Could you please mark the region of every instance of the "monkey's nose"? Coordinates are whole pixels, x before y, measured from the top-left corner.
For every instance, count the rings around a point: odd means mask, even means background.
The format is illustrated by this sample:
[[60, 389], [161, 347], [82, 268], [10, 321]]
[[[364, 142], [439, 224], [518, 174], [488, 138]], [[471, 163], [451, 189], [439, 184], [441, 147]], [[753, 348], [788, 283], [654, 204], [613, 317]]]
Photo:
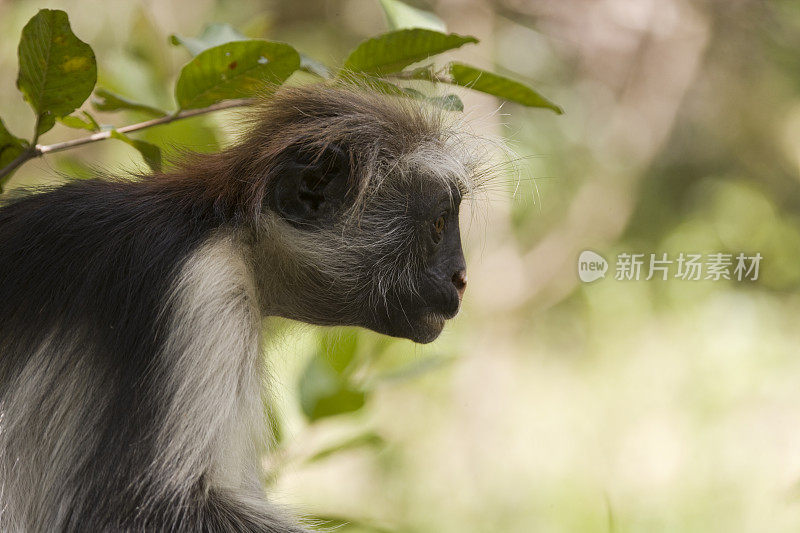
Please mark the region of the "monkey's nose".
[[458, 292], [459, 300], [462, 298], [467, 284], [467, 274], [465, 269], [460, 269], [454, 273], [451, 279], [453, 284]]

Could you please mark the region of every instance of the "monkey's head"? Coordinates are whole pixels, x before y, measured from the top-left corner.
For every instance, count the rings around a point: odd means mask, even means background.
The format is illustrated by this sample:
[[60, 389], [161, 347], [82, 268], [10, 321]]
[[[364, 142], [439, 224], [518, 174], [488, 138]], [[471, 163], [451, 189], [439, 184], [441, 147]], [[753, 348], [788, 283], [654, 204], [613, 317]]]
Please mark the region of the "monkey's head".
[[242, 163], [238, 172], [252, 187], [247, 196], [258, 200], [251, 208], [257, 227], [254, 238], [255, 260], [265, 312], [316, 324], [362, 326], [384, 334], [426, 343], [438, 337], [446, 320], [456, 316], [468, 281], [459, 230], [459, 208], [463, 197], [474, 192], [476, 169], [470, 137], [449, 123], [445, 112], [408, 98], [385, 96], [359, 89], [320, 86], [280, 90], [267, 101], [245, 141], [234, 149]]

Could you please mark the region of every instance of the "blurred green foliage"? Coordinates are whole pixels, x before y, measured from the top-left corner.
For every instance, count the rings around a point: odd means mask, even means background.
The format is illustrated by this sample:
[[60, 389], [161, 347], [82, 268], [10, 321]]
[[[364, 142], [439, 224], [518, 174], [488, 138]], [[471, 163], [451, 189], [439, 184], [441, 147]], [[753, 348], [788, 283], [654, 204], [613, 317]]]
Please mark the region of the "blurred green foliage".
[[[332, 72], [316, 59], [301, 55], [289, 44], [257, 38], [250, 39], [226, 24], [210, 23], [196, 39], [173, 34], [168, 38], [173, 45], [183, 45], [193, 57], [182, 68], [175, 84], [176, 111], [155, 121], [118, 130], [113, 126], [101, 126], [83, 109], [80, 116], [68, 116], [90, 96], [97, 82], [97, 64], [92, 48], [73, 34], [66, 11], [41, 8], [23, 28], [18, 50], [19, 62], [18, 87], [36, 114], [35, 133], [30, 143], [14, 136], [3, 125], [0, 131], [0, 155], [5, 164], [0, 167], [0, 185], [7, 180], [20, 165], [43, 154], [75, 148], [71, 143], [43, 146], [37, 144], [39, 136], [52, 128], [57, 120], [70, 128], [94, 131], [107, 130], [107, 135], [100, 134], [85, 140], [91, 142], [112, 138], [120, 140], [139, 151], [153, 171], [161, 171], [161, 151], [159, 147], [143, 140], [129, 138], [127, 132], [157, 126], [195, 115], [188, 110], [216, 111], [222, 101], [251, 98], [280, 86], [295, 72], [301, 70], [322, 78], [329, 78]], [[390, 75], [403, 79], [422, 79], [434, 83], [454, 83], [517, 101], [531, 107], [548, 107], [560, 113], [560, 109], [521, 83], [464, 65], [452, 65], [449, 77], [434, 75], [418, 78], [401, 71], [410, 65], [464, 45], [478, 42], [477, 38], [417, 27], [397, 27], [388, 32], [363, 41], [349, 54], [337, 76], [343, 81], [368, 82], [372, 89], [393, 95], [423, 99], [452, 111], [464, 109], [458, 96], [428, 97], [417, 89], [400, 87], [381, 78]], [[156, 108], [132, 100], [100, 87], [93, 103], [98, 111], [134, 110], [157, 115], [167, 115]], [[380, 3], [392, 25], [421, 21], [428, 27], [436, 17], [403, 5], [399, 0], [388, 0]], [[146, 17], [139, 15], [135, 30], [153, 34], [153, 29]], [[138, 49], [142, 58], [153, 54], [152, 45]], [[247, 104], [233, 102], [231, 106]]]
[[[275, 2], [210, 0], [164, 4], [64, 1], [52, 5], [68, 12], [76, 35], [98, 51], [98, 85], [133, 102], [120, 104], [95, 92], [118, 111], [87, 108], [100, 124], [138, 122], [175, 109], [173, 84], [189, 56], [189, 35], [199, 35], [195, 52], [235, 27], [246, 37], [291, 43], [301, 55], [301, 67], [286, 83], [306, 82], [322, 67], [341, 64], [359, 44], [385, 29], [422, 28], [478, 37], [482, 44], [449, 50], [442, 66], [411, 65], [408, 80], [385, 79], [430, 97], [457, 95], [479, 134], [504, 137], [515, 153], [513, 163], [498, 162], [507, 171], [466, 207], [463, 223], [471, 278], [462, 313], [434, 344], [423, 347], [361, 331], [296, 327], [280, 320], [269, 323], [270, 412], [277, 443], [264, 459], [275, 497], [346, 531], [449, 532], [791, 532], [800, 529], [800, 360], [797, 356], [800, 268], [800, 6], [794, 0], [718, 2], [704, 0], [515, 2], [504, 0], [408, 1], [412, 8], [386, 0]], [[610, 259], [620, 252], [760, 252], [764, 257], [760, 278], [755, 282], [616, 281], [578, 282], [575, 260], [587, 248]], [[563, 116], [506, 104], [446, 84], [443, 94], [417, 84], [463, 62], [540, 88], [566, 111]], [[183, 149], [209, 151], [229, 143], [236, 133], [235, 112], [221, 112], [142, 131], [137, 138], [161, 147], [168, 161]], [[85, 177], [97, 163], [114, 168], [140, 159], [125, 143], [101, 143], [29, 163], [8, 182], [8, 189], [54, 181], [53, 170]], [[34, 126], [11, 76], [0, 80], [0, 163], [24, 147]], [[10, 73], [18, 68], [15, 46], [21, 30], [41, 5], [24, 0], [0, 3], [0, 68]], [[55, 128], [44, 135], [47, 141], [85, 135], [85, 131]], [[170, 35], [184, 46], [166, 46]]]

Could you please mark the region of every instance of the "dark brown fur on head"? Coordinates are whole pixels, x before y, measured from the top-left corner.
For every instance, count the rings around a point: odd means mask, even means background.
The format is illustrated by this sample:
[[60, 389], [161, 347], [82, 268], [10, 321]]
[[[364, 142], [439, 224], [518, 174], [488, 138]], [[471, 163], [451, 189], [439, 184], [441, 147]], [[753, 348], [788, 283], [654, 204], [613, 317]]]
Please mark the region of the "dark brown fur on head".
[[330, 145], [346, 145], [353, 163], [351, 188], [360, 200], [382, 181], [381, 170], [401, 162], [402, 158], [421, 148], [429, 150], [440, 146], [444, 154], [453, 147], [461, 152], [454, 155], [464, 167], [465, 175], [451, 177], [464, 195], [474, 186], [469, 175], [481, 161], [472, 161], [471, 147], [463, 144], [469, 140], [442, 109], [407, 98], [381, 94], [371, 89], [349, 85], [316, 84], [296, 87], [283, 87], [264, 97], [243, 115], [246, 126], [240, 142], [220, 153], [189, 158], [182, 164], [175, 177], [185, 174], [205, 176], [206, 193], [217, 196], [220, 205], [246, 207], [245, 211], [237, 213], [256, 223], [283, 155], [294, 147], [302, 147], [304, 151], [320, 154]]

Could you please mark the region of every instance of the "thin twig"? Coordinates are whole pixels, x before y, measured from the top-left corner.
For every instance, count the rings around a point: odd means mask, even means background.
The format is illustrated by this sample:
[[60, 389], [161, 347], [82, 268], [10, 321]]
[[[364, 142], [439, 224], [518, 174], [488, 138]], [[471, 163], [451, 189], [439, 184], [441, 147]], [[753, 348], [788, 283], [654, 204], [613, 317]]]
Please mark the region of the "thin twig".
[[[87, 137], [48, 145], [35, 145], [22, 152], [19, 156], [6, 166], [0, 169], [0, 180], [9, 174], [28, 160], [50, 153], [63, 151], [87, 144], [104, 140], [110, 138], [113, 130], [107, 130], [95, 133]], [[129, 133], [156, 126], [170, 123], [174, 121], [230, 108], [246, 106], [253, 103], [253, 99], [237, 99], [220, 102], [204, 108], [186, 110], [177, 113], [122, 127], [115, 129], [120, 133]]]

